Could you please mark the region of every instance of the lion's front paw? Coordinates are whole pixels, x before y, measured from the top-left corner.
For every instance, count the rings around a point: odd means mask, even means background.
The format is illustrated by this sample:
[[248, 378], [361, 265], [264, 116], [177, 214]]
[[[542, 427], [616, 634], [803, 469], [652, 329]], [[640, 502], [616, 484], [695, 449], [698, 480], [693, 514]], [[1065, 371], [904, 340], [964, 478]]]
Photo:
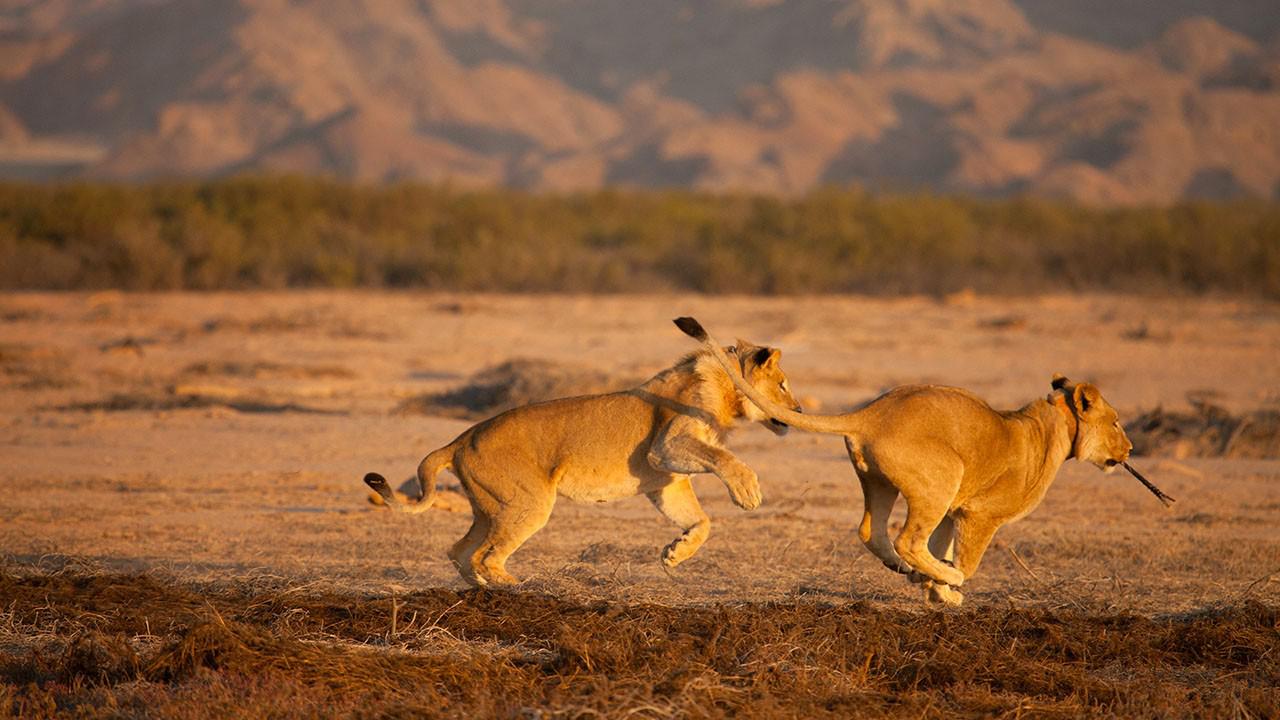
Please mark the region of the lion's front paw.
[[487, 576], [485, 585], [488, 587], [510, 587], [519, 584], [519, 580], [505, 571], [490, 571]]
[[504, 567], [490, 564], [484, 564], [477, 568], [476, 574], [477, 585], [488, 587], [507, 587], [517, 585], [519, 580], [507, 572]]
[[746, 510], [753, 510], [759, 507], [762, 501], [762, 495], [756, 475], [752, 473], [744, 475], [729, 484], [731, 498], [736, 505]]
[[748, 511], [757, 509], [762, 504], [762, 495], [758, 489], [747, 493], [744, 493], [742, 497], [734, 499], [736, 504], [741, 508]]
[[926, 602], [942, 604], [955, 607], [961, 605], [964, 597], [961, 592], [949, 586], [931, 583], [926, 586], [925, 594]]

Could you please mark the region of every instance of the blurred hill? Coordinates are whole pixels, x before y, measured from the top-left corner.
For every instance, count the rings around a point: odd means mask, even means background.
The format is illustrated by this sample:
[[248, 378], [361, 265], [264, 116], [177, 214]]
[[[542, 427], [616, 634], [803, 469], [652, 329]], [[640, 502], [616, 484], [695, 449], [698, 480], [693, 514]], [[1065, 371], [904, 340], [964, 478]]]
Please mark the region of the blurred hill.
[[612, 184], [795, 193], [826, 183], [991, 194], [1030, 193], [1125, 205], [1190, 197], [1280, 197], [1280, 15], [1270, 1], [1008, 0], [643, 0], [6, 0], [0, 3], [0, 176], [15, 178], [81, 177], [131, 180], [175, 176], [218, 176], [247, 171], [316, 173], [367, 181], [407, 179], [548, 189], [580, 189]]

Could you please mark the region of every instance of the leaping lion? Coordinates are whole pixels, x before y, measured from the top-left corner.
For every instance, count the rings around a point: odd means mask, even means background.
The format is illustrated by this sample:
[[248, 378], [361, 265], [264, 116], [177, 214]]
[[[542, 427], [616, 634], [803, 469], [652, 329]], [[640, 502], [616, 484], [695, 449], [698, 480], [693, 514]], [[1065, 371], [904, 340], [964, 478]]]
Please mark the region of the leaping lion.
[[[662, 551], [662, 563], [671, 568], [690, 558], [709, 537], [710, 521], [693, 492], [690, 474], [711, 472], [724, 482], [735, 505], [751, 511], [762, 502], [756, 473], [723, 447], [725, 436], [740, 418], [762, 423], [779, 436], [788, 432], [786, 423], [769, 418], [734, 387], [737, 381], [774, 405], [799, 409], [779, 364], [780, 351], [740, 341], [737, 347], [692, 353], [636, 388], [621, 392], [555, 400], [512, 409], [469, 428], [449, 444], [426, 455], [416, 470], [423, 495], [411, 504], [397, 498], [382, 475], [370, 473], [363, 479], [390, 509], [422, 513], [433, 505], [436, 475], [448, 468], [458, 477], [475, 517], [466, 535], [447, 553], [465, 580], [475, 586], [516, 584], [504, 566], [509, 556], [547, 523], [558, 495], [574, 500], [603, 502], [643, 494], [684, 533]], [[721, 368], [720, 359], [734, 367], [732, 376]]]
[[[957, 589], [975, 572], [997, 528], [1026, 515], [1040, 503], [1062, 464], [1071, 457], [1090, 462], [1108, 473], [1127, 460], [1132, 447], [1114, 409], [1091, 383], [1072, 383], [1060, 374], [1053, 377], [1051, 394], [1014, 411], [998, 412], [972, 393], [958, 388], [914, 384], [893, 389], [855, 411], [841, 415], [802, 415], [780, 405], [739, 378], [728, 359], [697, 321], [687, 317], [674, 321], [681, 330], [699, 341], [728, 371], [738, 388], [771, 417], [803, 430], [842, 435], [863, 490], [865, 507], [858, 534], [868, 549], [889, 568], [908, 575], [911, 581], [924, 585], [926, 600], [958, 605], [964, 597]], [[907, 504], [907, 517], [901, 532], [891, 543], [888, 533], [888, 517], [900, 492]]]

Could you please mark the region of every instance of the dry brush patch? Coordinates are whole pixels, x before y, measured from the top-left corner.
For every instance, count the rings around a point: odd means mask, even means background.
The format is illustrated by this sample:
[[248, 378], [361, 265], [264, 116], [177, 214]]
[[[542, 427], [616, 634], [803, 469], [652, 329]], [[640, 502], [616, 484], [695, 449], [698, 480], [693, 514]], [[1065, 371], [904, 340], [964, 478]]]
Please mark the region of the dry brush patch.
[[59, 389], [75, 385], [77, 380], [71, 369], [70, 359], [66, 352], [54, 347], [45, 347], [8, 343], [0, 343], [0, 388], [13, 388], [24, 390]]
[[134, 392], [114, 393], [99, 400], [71, 403], [54, 407], [58, 411], [103, 412], [158, 411], [222, 408], [244, 413], [347, 414], [343, 411], [320, 408], [289, 401], [280, 401], [265, 397], [224, 397], [225, 393], [214, 394], [207, 392], [179, 392], [181, 388], [160, 392]]
[[1142, 455], [1168, 454], [1177, 457], [1217, 457], [1263, 459], [1280, 457], [1280, 409], [1264, 408], [1240, 415], [1235, 415], [1218, 406], [1203, 402], [1194, 402], [1192, 412], [1167, 411], [1158, 408], [1141, 414], [1126, 425], [1126, 431], [1134, 444], [1134, 453]]
[[645, 378], [623, 378], [585, 366], [534, 359], [515, 358], [481, 370], [453, 389], [407, 399], [398, 406], [397, 412], [481, 420], [516, 407], [552, 399], [617, 391], [640, 384]]
[[539, 710], [559, 715], [714, 716], [982, 716], [1017, 712], [1059, 717], [1110, 714], [1138, 717], [1228, 716], [1276, 717], [1280, 712], [1280, 608], [1254, 603], [1207, 608], [1194, 613], [1154, 618], [992, 607], [952, 612], [902, 612], [860, 602], [844, 605], [792, 602], [684, 607], [579, 603], [536, 594], [430, 589], [399, 596], [360, 597], [312, 594], [304, 590], [176, 587], [146, 575], [10, 574], [1, 575], [0, 711], [15, 716], [305, 716], [350, 713], [363, 715], [516, 716]]

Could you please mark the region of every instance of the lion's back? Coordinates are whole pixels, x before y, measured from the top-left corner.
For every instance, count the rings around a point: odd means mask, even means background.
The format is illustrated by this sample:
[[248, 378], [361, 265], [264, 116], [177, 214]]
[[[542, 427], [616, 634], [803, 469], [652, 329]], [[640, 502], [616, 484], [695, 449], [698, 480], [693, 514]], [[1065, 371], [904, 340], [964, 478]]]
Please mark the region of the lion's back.
[[658, 408], [629, 392], [565, 398], [523, 406], [509, 410], [474, 427], [464, 446], [470, 454], [502, 458], [507, 462], [522, 459], [535, 462], [549, 473], [566, 463], [605, 465], [625, 464], [639, 447], [652, 436], [658, 417]]
[[895, 388], [868, 404], [862, 412], [869, 422], [878, 443], [904, 443], [919, 447], [934, 445], [950, 447], [962, 455], [981, 454], [990, 443], [1003, 441], [1008, 433], [1007, 423], [1003, 416], [978, 396], [964, 389], [937, 385], [909, 385]]

